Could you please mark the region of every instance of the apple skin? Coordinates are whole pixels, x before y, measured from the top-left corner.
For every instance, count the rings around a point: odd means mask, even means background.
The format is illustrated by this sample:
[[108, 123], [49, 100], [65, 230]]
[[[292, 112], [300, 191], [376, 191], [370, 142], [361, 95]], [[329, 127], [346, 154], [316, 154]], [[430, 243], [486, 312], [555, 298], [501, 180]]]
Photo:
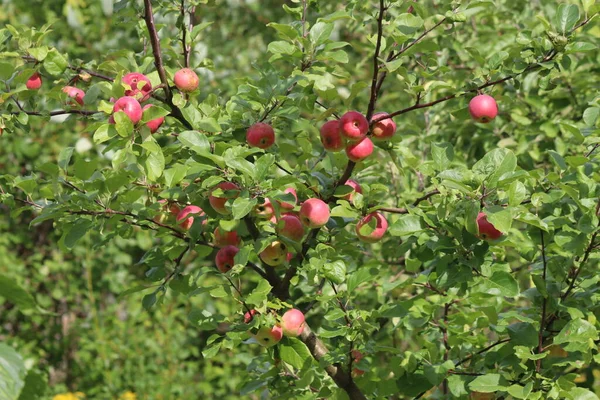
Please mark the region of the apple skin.
[[[287, 210], [293, 210], [295, 206], [295, 204], [284, 202], [278, 200], [279, 205], [282, 209]], [[296, 190], [293, 188], [286, 188], [283, 193], [290, 193], [294, 196], [296, 204], [298, 199], [297, 196]]]
[[[220, 214], [225, 215], [229, 215], [230, 211], [225, 207], [225, 203], [230, 199], [223, 197], [224, 198], [212, 196], [212, 191], [209, 197], [209, 202], [215, 211]], [[215, 188], [219, 188], [225, 191], [232, 190], [240, 190], [239, 186], [231, 182], [220, 182]]]
[[67, 96], [75, 100], [76, 103], [72, 102], [69, 103], [72, 105], [77, 105], [83, 106], [84, 104], [84, 100], [85, 92], [82, 90], [78, 88], [71, 86], [67, 86], [63, 87], [62, 91], [67, 94]]
[[352, 192], [347, 194], [346, 196], [342, 197], [342, 199], [352, 202], [355, 193], [361, 193], [362, 195], [362, 189], [360, 185], [355, 181], [351, 179], [348, 179], [345, 184], [346, 185], [351, 187], [355, 190]]
[[252, 335], [257, 341], [260, 345], [266, 347], [270, 347], [276, 344], [281, 340], [283, 336], [283, 332], [281, 326], [276, 325], [271, 328], [266, 326], [260, 328], [256, 334]]
[[304, 329], [305, 325], [305, 316], [300, 310], [296, 309], [291, 309], [284, 313], [281, 319], [281, 325], [283, 332], [285, 336], [293, 337], [297, 337], [301, 334]]
[[152, 91], [152, 85], [150, 80], [143, 74], [134, 72], [123, 75], [122, 82], [123, 83], [131, 88], [124, 91], [125, 96], [129, 96], [133, 97], [137, 100], [142, 102], [148, 100]]
[[296, 242], [301, 242], [304, 235], [304, 227], [298, 216], [291, 214], [286, 214], [281, 217], [279, 221], [277, 226], [277, 230], [278, 234]]
[[476, 221], [478, 226], [479, 234], [479, 238], [486, 240], [495, 240], [500, 238], [504, 234], [498, 230], [488, 221], [485, 213], [480, 212], [477, 217]]
[[264, 202], [260, 204], [258, 204], [254, 207], [253, 214], [259, 218], [264, 219], [271, 219], [275, 214], [275, 212], [272, 204], [270, 200], [271, 199], [265, 198]]
[[[204, 216], [205, 214], [201, 208], [197, 206], [193, 205], [189, 205], [185, 207], [177, 214], [176, 219], [177, 222], [182, 229], [186, 231], [190, 229], [194, 222], [194, 217], [190, 216], [197, 214], [200, 216]], [[207, 221], [205, 219], [202, 224], [205, 225]]]
[[246, 139], [248, 144], [252, 147], [257, 147], [262, 149], [266, 149], [270, 147], [274, 144], [275, 140], [275, 133], [273, 129], [269, 124], [258, 122], [249, 127], [246, 133]]
[[175, 85], [180, 91], [188, 93], [192, 92], [198, 88], [199, 84], [199, 79], [196, 73], [192, 70], [188, 68], [183, 68], [176, 72], [173, 80]]
[[[396, 131], [396, 124], [391, 117], [378, 122], [375, 124], [372, 130], [373, 138], [378, 139], [384, 140], [388, 140], [393, 136]], [[387, 116], [387, 113], [378, 113], [372, 116], [372, 121], [380, 117]]]
[[[356, 233], [359, 239], [364, 242], [369, 243], [375, 243], [381, 240], [385, 234], [387, 230], [388, 226], [388, 222], [382, 214], [378, 212], [373, 212], [362, 218], [357, 224], [356, 227]], [[371, 233], [367, 234], [361, 234], [361, 228], [369, 223], [374, 218], [376, 222], [376, 227]]]
[[328, 222], [330, 215], [329, 205], [317, 198], [311, 198], [302, 203], [299, 214], [301, 222], [309, 229], [315, 229], [324, 226]]
[[371, 155], [374, 149], [374, 146], [372, 142], [369, 138], [365, 138], [358, 142], [349, 144], [346, 148], [346, 154], [350, 160], [356, 163], [361, 161], [365, 159]]
[[[150, 129], [151, 133], [155, 133], [160, 127], [163, 123], [164, 121], [164, 117], [160, 117], [155, 119], [154, 119], [147, 122], [146, 126]], [[154, 106], [152, 104], [148, 104], [144, 106], [142, 110], [145, 110]]]
[[218, 226], [214, 231], [214, 245], [221, 248], [230, 245], [238, 247], [241, 241], [236, 231], [226, 231], [222, 230]]
[[244, 314], [244, 323], [248, 324], [249, 323], [253, 320], [253, 317], [257, 314], [259, 314], [257, 310], [253, 309]]
[[215, 258], [215, 262], [220, 272], [225, 273], [229, 271], [235, 264], [234, 259], [235, 255], [240, 251], [236, 246], [231, 245], [227, 245], [220, 249], [217, 253]]
[[164, 213], [168, 210], [170, 214], [174, 217], [177, 217], [177, 215], [180, 211], [180, 210], [179, 206], [175, 203], [171, 203], [170, 205], [166, 199], [163, 199], [158, 201], [159, 204], [162, 204], [161, 212], [162, 213], [156, 216], [155, 216], [153, 220], [158, 223], [164, 223], [167, 217], [168, 216]]
[[474, 96], [469, 103], [469, 111], [473, 119], [477, 122], [484, 123], [488, 123], [492, 121], [497, 116], [498, 112], [498, 107], [496, 102], [494, 98], [490, 96], [485, 94]]
[[287, 252], [287, 246], [280, 241], [277, 240], [268, 245], [259, 255], [262, 261], [266, 264], [273, 267], [278, 266], [282, 264], [286, 261]]
[[342, 150], [345, 146], [345, 140], [341, 132], [340, 125], [340, 121], [336, 120], [326, 122], [321, 128], [320, 131], [320, 136], [322, 144], [326, 151], [336, 152]]
[[359, 112], [355, 111], [349, 111], [344, 114], [339, 120], [339, 124], [342, 136], [351, 141], [359, 141], [365, 137], [369, 129], [369, 124], [367, 120], [364, 115]]
[[31, 75], [29, 79], [26, 81], [26, 85], [27, 89], [32, 90], [37, 90], [42, 86], [42, 82], [41, 75], [37, 72], [35, 72], [35, 73]]
[[113, 107], [113, 113], [117, 112], [122, 111], [126, 114], [134, 125], [140, 121], [142, 117], [142, 110], [141, 106], [137, 100], [133, 97], [125, 96], [118, 99], [115, 103]]

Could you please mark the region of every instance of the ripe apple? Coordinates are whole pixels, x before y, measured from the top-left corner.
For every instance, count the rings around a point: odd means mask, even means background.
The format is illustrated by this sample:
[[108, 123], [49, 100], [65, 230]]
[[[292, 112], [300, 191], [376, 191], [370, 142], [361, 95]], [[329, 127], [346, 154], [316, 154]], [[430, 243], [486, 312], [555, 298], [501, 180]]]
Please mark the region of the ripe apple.
[[26, 85], [27, 89], [31, 90], [35, 90], [39, 89], [42, 85], [42, 81], [41, 76], [38, 72], [36, 72], [27, 80]]
[[255, 206], [253, 212], [256, 217], [263, 219], [271, 219], [274, 215], [275, 212], [272, 204], [270, 200], [271, 199], [266, 198], [264, 202]]
[[[230, 199], [227, 197], [218, 197], [214, 196], [211, 191], [211, 195], [209, 197], [209, 202], [215, 211], [223, 215], [227, 215], [231, 213], [225, 206], [226, 202]], [[231, 191], [235, 190], [238, 191], [234, 197], [237, 197], [239, 195], [239, 186], [231, 182], [220, 182], [215, 188], [221, 189], [224, 191]]]
[[257, 341], [261, 345], [265, 347], [270, 347], [278, 343], [281, 339], [283, 335], [282, 328], [276, 325], [271, 328], [265, 326], [260, 328], [256, 334], [252, 335]]
[[287, 251], [287, 246], [280, 241], [276, 240], [267, 246], [259, 255], [262, 261], [266, 264], [274, 267], [282, 264], [286, 261]]
[[150, 80], [143, 74], [134, 72], [124, 75], [122, 79], [122, 83], [130, 87], [124, 91], [125, 96], [129, 96], [133, 97], [137, 100], [142, 102], [148, 100], [152, 91], [152, 85]]
[[331, 151], [335, 152], [339, 151], [343, 149], [345, 145], [345, 141], [342, 135], [340, 127], [340, 121], [336, 120], [332, 120], [327, 122], [321, 127], [320, 132], [321, 141], [326, 151]]
[[240, 239], [236, 231], [226, 231], [222, 230], [218, 226], [214, 231], [214, 243], [216, 247], [224, 247], [228, 245], [236, 246], [237, 247], [240, 243]]
[[199, 79], [196, 73], [192, 70], [188, 68], [183, 68], [176, 72], [174, 76], [174, 83], [177, 88], [183, 92], [192, 92], [198, 88], [199, 84]]
[[236, 246], [231, 245], [227, 245], [220, 249], [217, 253], [215, 258], [215, 262], [220, 272], [225, 273], [229, 271], [235, 264], [234, 259], [235, 255], [240, 251]]
[[246, 139], [248, 144], [252, 147], [257, 147], [262, 149], [266, 149], [270, 147], [274, 144], [275, 140], [275, 134], [273, 128], [269, 124], [258, 122], [249, 127], [246, 133]]
[[479, 237], [485, 240], [495, 240], [501, 237], [504, 234], [498, 230], [489, 222], [488, 222], [486, 214], [482, 212], [480, 212], [477, 217], [476, 221], [478, 225]]
[[295, 203], [294, 204], [288, 202], [276, 200], [278, 201], [280, 207], [285, 210], [293, 210], [297, 201], [297, 194], [295, 189], [293, 188], [286, 188], [283, 193], [288, 193], [292, 194], [295, 199]]
[[277, 230], [278, 234], [296, 242], [301, 242], [304, 235], [304, 227], [298, 216], [291, 214], [286, 214], [281, 217], [278, 223]]
[[360, 142], [350, 143], [346, 148], [346, 153], [349, 159], [354, 162], [359, 162], [363, 160], [372, 154], [374, 147], [372, 141], [368, 138], [363, 138]]
[[122, 111], [129, 117], [133, 124], [137, 124], [141, 120], [142, 114], [142, 110], [141, 106], [137, 100], [133, 97], [125, 96], [118, 99], [115, 103], [113, 107], [113, 114], [117, 112]]
[[341, 131], [342, 136], [351, 141], [359, 141], [365, 137], [369, 129], [369, 124], [367, 120], [364, 115], [356, 111], [349, 111], [343, 115], [340, 119], [339, 124]]
[[483, 123], [489, 123], [497, 116], [498, 112], [498, 107], [496, 102], [494, 98], [488, 95], [484, 94], [480, 94], [471, 99], [469, 103], [469, 111], [473, 119], [478, 122]]
[[301, 222], [310, 229], [318, 228], [325, 225], [329, 219], [330, 213], [329, 206], [323, 201], [317, 198], [311, 198], [302, 203], [299, 214]]
[[353, 349], [351, 353], [352, 356], [354, 360], [354, 362], [360, 362], [364, 357], [364, 355], [359, 350], [355, 349]]
[[[388, 140], [393, 136], [396, 130], [396, 125], [392, 118], [387, 118], [376, 123], [372, 129], [373, 137], [376, 139]], [[380, 117], [387, 116], [387, 113], [378, 113], [372, 116], [372, 121]]]
[[[357, 224], [356, 227], [356, 233], [359, 239], [364, 242], [369, 243], [373, 243], [377, 242], [382, 239], [387, 230], [388, 226], [388, 222], [382, 214], [378, 212], [373, 212], [362, 218]], [[372, 229], [369, 227], [363, 229], [363, 226], [367, 225], [371, 220], [375, 220], [376, 225], [373, 231], [369, 233], [366, 232]]]
[[[177, 222], [182, 229], [186, 231], [190, 229], [194, 222], [194, 217], [189, 215], [194, 215], [198, 214], [200, 216], [204, 216], [205, 214], [201, 208], [197, 206], [193, 205], [189, 205], [185, 207], [177, 214], [176, 219]], [[208, 221], [204, 220], [203, 225]]]
[[252, 309], [244, 314], [244, 323], [248, 324], [249, 323], [253, 320], [253, 318], [256, 314], [260, 314], [254, 309]]
[[166, 212], [167, 211], [168, 211], [170, 215], [176, 217], [180, 210], [179, 206], [175, 203], [170, 203], [170, 205], [166, 199], [162, 199], [157, 202], [161, 204], [162, 204], [161, 210], [160, 214], [155, 216], [153, 220], [158, 223], [164, 223], [167, 217]]
[[305, 316], [300, 310], [296, 309], [291, 309], [284, 313], [281, 320], [281, 325], [283, 332], [284, 336], [296, 337], [300, 335], [304, 329], [305, 325]]
[[70, 102], [70, 104], [75, 106], [78, 104], [81, 106], [85, 105], [84, 104], [84, 100], [85, 92], [82, 90], [78, 88], [71, 86], [67, 86], [63, 87], [62, 91], [67, 94], [67, 96], [75, 100], [76, 103], [72, 102]]
[[348, 179], [345, 183], [346, 186], [351, 186], [354, 190], [343, 197], [341, 198], [343, 199], [352, 202], [355, 193], [361, 193], [362, 195], [362, 189], [360, 185], [355, 181], [351, 179]]
[[[160, 127], [164, 121], [164, 117], [161, 117], [151, 120], [146, 123], [146, 126], [150, 129], [151, 133], [155, 133]], [[152, 104], [148, 104], [144, 106], [142, 110], [145, 110], [154, 106]]]

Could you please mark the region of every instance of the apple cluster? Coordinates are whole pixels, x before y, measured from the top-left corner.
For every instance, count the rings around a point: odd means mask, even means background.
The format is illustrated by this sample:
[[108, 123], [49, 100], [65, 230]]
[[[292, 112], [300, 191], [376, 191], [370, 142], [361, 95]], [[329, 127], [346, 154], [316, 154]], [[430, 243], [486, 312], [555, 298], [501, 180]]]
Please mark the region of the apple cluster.
[[[297, 337], [301, 335], [306, 325], [304, 313], [297, 309], [290, 309], [284, 313], [279, 321], [273, 326], [262, 326], [255, 331], [250, 331], [250, 335], [262, 346], [266, 347], [270, 347], [278, 343], [284, 335], [288, 337]], [[256, 310], [253, 309], [245, 313], [244, 318], [244, 323], [249, 324], [258, 313]]]

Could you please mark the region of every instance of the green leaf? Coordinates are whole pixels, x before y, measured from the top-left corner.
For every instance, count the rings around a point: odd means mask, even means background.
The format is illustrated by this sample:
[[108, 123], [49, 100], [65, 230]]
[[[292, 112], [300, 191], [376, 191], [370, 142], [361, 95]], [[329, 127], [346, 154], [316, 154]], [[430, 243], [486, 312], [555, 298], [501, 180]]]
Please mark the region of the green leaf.
[[377, 276], [377, 270], [365, 267], [363, 267], [354, 272], [349, 276], [347, 284], [347, 291], [351, 293], [359, 286], [364, 283], [374, 280]]
[[295, 338], [285, 337], [280, 343], [279, 350], [280, 348], [280, 355], [282, 360], [297, 369], [302, 369], [305, 363], [310, 364], [312, 361], [312, 357], [309, 350], [303, 342]]
[[433, 143], [431, 149], [432, 153], [432, 157], [437, 169], [441, 171], [449, 168], [451, 163], [454, 158], [454, 149], [450, 143], [445, 142], [443, 143]]
[[568, 322], [554, 339], [554, 344], [570, 343], [574, 342], [581, 343], [587, 343], [591, 340], [598, 340], [598, 332], [594, 326], [588, 321], [581, 319], [575, 319]]
[[63, 235], [64, 243], [67, 248], [72, 249], [75, 245], [87, 232], [93, 225], [92, 221], [85, 219], [80, 219], [71, 226], [69, 227], [67, 232]]
[[47, 55], [44, 60], [43, 65], [45, 69], [50, 75], [57, 76], [63, 73], [67, 69], [68, 65], [67, 61], [56, 49], [52, 49]]
[[484, 280], [482, 286], [483, 292], [494, 295], [498, 295], [506, 297], [516, 297], [519, 293], [519, 289], [518, 284], [514, 277], [510, 273], [502, 271], [497, 271], [489, 278]]
[[504, 379], [501, 375], [497, 374], [488, 374], [479, 376], [469, 383], [469, 388], [474, 391], [485, 393], [492, 393], [506, 389], [506, 383]]
[[532, 347], [536, 346], [538, 343], [538, 332], [536, 328], [530, 323], [524, 322], [519, 322], [509, 325], [507, 329], [509, 336], [511, 340], [511, 344]]
[[255, 198], [251, 199], [239, 197], [234, 200], [232, 207], [232, 211], [233, 217], [237, 220], [241, 219], [250, 213], [257, 204], [257, 199]]
[[26, 368], [22, 357], [11, 347], [0, 342], [0, 399], [5, 400], [17, 400], [25, 384]]
[[195, 126], [200, 130], [211, 133], [217, 133], [222, 131], [222, 129], [220, 125], [215, 118], [210, 117], [208, 118], [203, 118], [196, 122]]
[[[272, 287], [265, 279], [261, 279], [258, 284], [256, 288], [246, 297], [246, 301], [248, 304], [257, 305], [257, 306], [267, 300], [267, 296], [271, 291]], [[271, 268], [268, 265], [267, 268]]]
[[178, 139], [184, 146], [199, 154], [207, 153], [210, 152], [210, 143], [205, 135], [197, 131], [184, 131], [179, 134]]
[[117, 135], [117, 132], [113, 124], [104, 124], [98, 127], [94, 133], [93, 138], [94, 143], [98, 144], [107, 141]]
[[415, 215], [407, 214], [401, 216], [397, 221], [393, 223], [389, 230], [391, 236], [405, 236], [414, 234], [423, 230], [420, 217]]
[[162, 174], [165, 166], [165, 159], [161, 149], [157, 152], [153, 152], [148, 154], [145, 162], [145, 166], [147, 174], [149, 181], [154, 182], [158, 180]]
[[553, 22], [556, 29], [564, 35], [574, 28], [575, 25], [579, 19], [579, 9], [577, 5], [560, 4], [556, 12]]
[[329, 263], [325, 263], [323, 267], [323, 273], [326, 278], [337, 284], [341, 284], [345, 281], [346, 271], [346, 266], [343, 260], [338, 260]]
[[334, 23], [318, 22], [312, 26], [309, 32], [309, 37], [314, 47], [316, 47], [326, 42], [329, 38], [332, 32], [334, 27]]
[[423, 19], [410, 13], [404, 13], [397, 16], [393, 24], [402, 34], [406, 35], [410, 35], [414, 33], [422, 27], [424, 23]]
[[45, 398], [44, 395], [48, 389], [48, 385], [46, 375], [33, 370], [29, 370], [25, 379], [24, 386], [19, 397], [19, 400], [41, 400]]
[[11, 303], [12, 303], [21, 311], [32, 309], [36, 308], [36, 303], [32, 295], [30, 294], [16, 282], [12, 279], [4, 275], [0, 275], [0, 296], [4, 298]]

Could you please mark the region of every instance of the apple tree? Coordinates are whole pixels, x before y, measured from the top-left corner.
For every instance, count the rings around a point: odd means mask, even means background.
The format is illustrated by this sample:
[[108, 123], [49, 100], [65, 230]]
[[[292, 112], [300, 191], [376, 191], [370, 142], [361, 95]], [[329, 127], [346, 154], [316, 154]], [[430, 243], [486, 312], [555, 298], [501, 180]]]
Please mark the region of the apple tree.
[[[107, 6], [123, 31], [66, 48], [61, 38], [71, 39], [72, 32], [53, 31], [51, 25], [8, 24], [0, 30], [1, 149], [26, 138], [41, 146], [57, 147], [53, 136], [38, 134], [59, 118], [62, 126], [89, 135], [89, 149], [62, 141], [55, 160], [0, 171], [0, 199], [14, 217], [33, 212], [32, 227], [51, 221], [61, 252], [70, 253], [84, 237], [94, 236], [90, 253], [144, 231], [149, 244], [129, 268], [144, 271], [142, 283], [126, 290], [126, 296], [136, 296], [148, 313], [182, 299], [193, 307], [187, 317], [206, 337], [201, 346], [202, 362], [241, 363], [231, 395], [282, 398], [596, 399], [593, 377], [582, 383], [598, 363], [600, 300], [597, 295], [599, 264], [600, 167], [599, 28], [596, 22], [600, 6], [589, 0], [554, 3], [511, 0], [233, 2], [222, 0], [140, 1], [122, 0]], [[28, 287], [0, 278], [0, 294], [16, 304]], [[251, 14], [253, 23], [232, 24], [227, 21], [241, 13]], [[8, 164], [19, 153], [2, 155]]]

